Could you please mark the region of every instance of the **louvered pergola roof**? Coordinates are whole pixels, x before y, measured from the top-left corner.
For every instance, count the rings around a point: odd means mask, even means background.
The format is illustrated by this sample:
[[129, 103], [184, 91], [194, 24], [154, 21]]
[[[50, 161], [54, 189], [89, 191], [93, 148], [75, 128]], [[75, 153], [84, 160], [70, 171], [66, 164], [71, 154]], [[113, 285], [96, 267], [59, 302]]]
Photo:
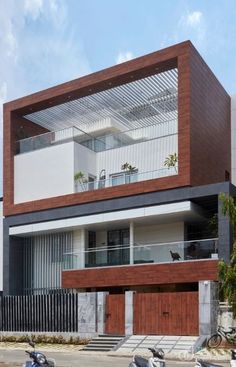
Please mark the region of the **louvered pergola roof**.
[[58, 130], [74, 126], [88, 133], [93, 130], [92, 127], [94, 123], [109, 118], [119, 122], [123, 131], [151, 125], [175, 119], [177, 118], [178, 110], [178, 101], [177, 97], [178, 85], [178, 70], [176, 68], [167, 71], [112, 88], [87, 96], [55, 106], [40, 111], [25, 115], [24, 117], [35, 123], [44, 127], [51, 131]]

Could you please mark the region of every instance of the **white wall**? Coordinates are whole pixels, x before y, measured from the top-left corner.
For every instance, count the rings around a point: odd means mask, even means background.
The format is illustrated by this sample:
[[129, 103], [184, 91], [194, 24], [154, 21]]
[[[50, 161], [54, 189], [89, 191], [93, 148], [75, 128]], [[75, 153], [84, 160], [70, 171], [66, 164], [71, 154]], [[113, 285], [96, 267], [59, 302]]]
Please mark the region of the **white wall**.
[[96, 153], [93, 151], [79, 144], [75, 143], [74, 148], [74, 171], [75, 173], [79, 171], [83, 172], [85, 175], [87, 179], [89, 173], [95, 176], [97, 175], [96, 164]]
[[74, 231], [73, 232], [73, 251], [75, 254], [74, 253], [73, 265], [74, 267], [79, 269], [84, 268], [84, 264], [85, 256], [84, 252], [85, 248], [85, 243], [86, 239], [83, 235], [83, 229], [78, 229]]
[[3, 203], [4, 202], [0, 201], [0, 291], [4, 290], [3, 289]]
[[236, 185], [236, 95], [232, 95], [234, 96], [231, 96], [231, 164], [232, 176], [231, 180], [234, 185]]
[[166, 243], [170, 242], [183, 241], [184, 239], [184, 222], [176, 222], [178, 223], [162, 224], [158, 224], [142, 226], [135, 227], [134, 234], [134, 241], [139, 244], [152, 243]]
[[62, 195], [74, 192], [74, 142], [70, 142], [65, 144], [60, 144], [31, 152], [14, 156], [14, 202], [17, 203]]
[[[110, 174], [121, 172], [121, 165], [127, 162], [138, 169], [139, 173], [157, 170], [164, 167], [164, 162], [166, 157], [174, 152], [178, 153], [178, 141], [177, 134], [163, 138], [135, 144], [102, 152], [96, 153], [77, 143], [71, 142], [60, 144], [46, 148], [17, 155], [14, 158], [14, 202], [19, 203], [68, 194], [75, 192], [74, 174], [79, 171], [83, 172], [86, 177], [90, 174], [98, 178], [101, 170], [105, 169], [107, 180]], [[151, 176], [145, 177], [144, 175], [143, 179], [156, 178]]]
[[153, 246], [142, 248], [138, 248], [134, 249], [134, 260], [148, 260], [152, 259], [156, 262], [165, 262], [173, 260], [170, 254], [170, 249], [174, 252], [178, 252], [183, 261], [184, 258], [184, 245], [182, 241], [184, 241], [184, 222], [177, 222], [179, 223], [174, 223], [158, 225], [144, 226], [139, 227], [135, 228], [134, 233], [134, 239], [136, 244], [154, 244], [163, 243], [176, 242], [180, 241], [180, 244], [174, 244], [170, 246], [169, 245]]
[[236, 321], [233, 317], [232, 307], [227, 304], [228, 303], [220, 303], [218, 318], [218, 325], [222, 326], [228, 330], [231, 327], [236, 327]]
[[170, 154], [177, 153], [178, 155], [178, 139], [177, 135], [173, 135], [164, 138], [151, 140], [149, 141], [126, 146], [119, 148], [101, 152], [97, 153], [97, 174], [104, 168], [106, 172], [106, 178], [109, 178], [109, 175], [114, 173], [121, 172], [121, 165], [127, 162], [138, 169], [139, 173], [144, 172], [157, 170], [161, 168], [165, 168], [164, 165], [165, 158]]

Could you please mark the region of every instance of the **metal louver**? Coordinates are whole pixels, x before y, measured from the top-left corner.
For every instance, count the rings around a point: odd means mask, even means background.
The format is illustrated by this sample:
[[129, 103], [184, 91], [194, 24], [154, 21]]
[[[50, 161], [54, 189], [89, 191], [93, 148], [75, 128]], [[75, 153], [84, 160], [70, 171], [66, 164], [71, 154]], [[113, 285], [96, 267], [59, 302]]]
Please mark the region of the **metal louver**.
[[112, 118], [120, 123], [123, 130], [138, 128], [160, 123], [177, 118], [178, 113], [177, 109], [178, 83], [178, 69], [173, 69], [167, 71], [100, 92], [55, 106], [24, 116], [28, 119], [52, 131], [67, 128], [73, 126], [77, 127], [84, 131], [89, 133], [94, 123], [108, 118]]

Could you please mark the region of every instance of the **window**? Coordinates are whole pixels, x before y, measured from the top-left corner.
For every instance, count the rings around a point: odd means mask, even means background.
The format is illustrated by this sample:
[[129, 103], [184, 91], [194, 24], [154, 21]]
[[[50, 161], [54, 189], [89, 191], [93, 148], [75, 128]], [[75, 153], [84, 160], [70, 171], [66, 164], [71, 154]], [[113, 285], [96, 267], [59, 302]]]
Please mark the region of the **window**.
[[130, 171], [125, 172], [121, 172], [113, 174], [110, 175], [111, 182], [111, 186], [115, 186], [118, 185], [131, 183], [139, 181], [138, 180], [138, 170], [134, 170], [136, 171], [128, 172]]
[[89, 174], [88, 177], [88, 190], [93, 190], [95, 189], [95, 185], [96, 177], [94, 176]]

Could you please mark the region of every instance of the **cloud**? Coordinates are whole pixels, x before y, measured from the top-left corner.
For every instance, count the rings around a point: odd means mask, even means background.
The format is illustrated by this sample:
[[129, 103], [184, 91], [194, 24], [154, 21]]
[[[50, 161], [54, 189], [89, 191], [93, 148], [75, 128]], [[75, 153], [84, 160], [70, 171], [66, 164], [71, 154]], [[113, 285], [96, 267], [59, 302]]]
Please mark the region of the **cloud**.
[[14, 57], [16, 52], [17, 46], [17, 44], [16, 39], [12, 31], [11, 26], [10, 29], [5, 34], [4, 43], [5, 41], [6, 47], [6, 52], [8, 56], [12, 56]]
[[201, 22], [203, 18], [203, 16], [202, 12], [198, 11], [194, 11], [189, 13], [185, 16], [185, 20], [186, 24], [192, 27], [194, 27], [198, 26]]
[[7, 97], [7, 84], [4, 80], [0, 86], [0, 116], [2, 116], [3, 110], [3, 105], [6, 101]]
[[134, 58], [134, 56], [132, 52], [128, 51], [126, 52], [120, 52], [117, 57], [116, 60], [116, 64], [119, 64], [130, 60]]
[[43, 0], [25, 0], [24, 3], [24, 8], [25, 14], [26, 16], [30, 16], [33, 20], [35, 20], [39, 17], [42, 12], [43, 6]]
[[[91, 68], [85, 53], [82, 41], [76, 33], [68, 17], [68, 3], [62, 0], [12, 0], [0, 1], [0, 85], [0, 145], [2, 138], [2, 104], [8, 101], [69, 80], [91, 72]], [[1, 148], [0, 146], [0, 182], [1, 180]]]
[[174, 32], [169, 34], [165, 34], [161, 42], [161, 47], [165, 47], [175, 43], [181, 42], [190, 39], [193, 43], [203, 54], [207, 47], [207, 25], [206, 20], [203, 13], [199, 10], [195, 10], [193, 11], [185, 11], [180, 17], [177, 21], [176, 26]]

